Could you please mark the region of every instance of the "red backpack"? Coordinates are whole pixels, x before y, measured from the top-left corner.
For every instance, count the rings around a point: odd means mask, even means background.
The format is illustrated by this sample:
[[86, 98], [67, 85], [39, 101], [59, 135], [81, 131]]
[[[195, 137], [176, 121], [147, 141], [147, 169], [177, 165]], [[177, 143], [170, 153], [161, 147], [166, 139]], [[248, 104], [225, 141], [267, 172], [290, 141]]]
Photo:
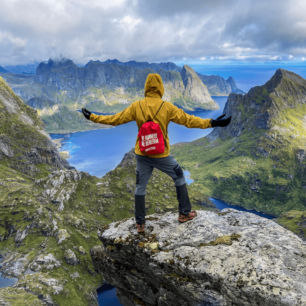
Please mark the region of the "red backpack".
[[139, 138], [139, 143], [140, 151], [148, 154], [151, 155], [159, 154], [163, 153], [165, 148], [164, 143], [164, 139], [162, 131], [158, 123], [153, 122], [154, 119], [158, 113], [164, 103], [164, 100], [163, 102], [155, 115], [152, 120], [147, 121], [145, 117], [139, 101], [139, 105], [141, 109], [143, 115], [146, 122], [143, 124], [139, 130], [138, 136]]

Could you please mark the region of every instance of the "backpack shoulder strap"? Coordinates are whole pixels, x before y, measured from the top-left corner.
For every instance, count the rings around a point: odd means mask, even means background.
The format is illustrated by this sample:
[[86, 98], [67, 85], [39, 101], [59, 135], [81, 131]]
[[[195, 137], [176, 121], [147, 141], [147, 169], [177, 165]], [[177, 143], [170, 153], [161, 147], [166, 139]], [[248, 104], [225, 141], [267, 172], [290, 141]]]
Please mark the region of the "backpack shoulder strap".
[[140, 100], [139, 102], [139, 105], [141, 109], [143, 116], [145, 120], [145, 123], [147, 121], [144, 114], [140, 104]]
[[153, 121], [156, 116], [163, 105], [164, 103], [164, 101], [163, 101], [157, 112], [153, 118], [152, 121]]

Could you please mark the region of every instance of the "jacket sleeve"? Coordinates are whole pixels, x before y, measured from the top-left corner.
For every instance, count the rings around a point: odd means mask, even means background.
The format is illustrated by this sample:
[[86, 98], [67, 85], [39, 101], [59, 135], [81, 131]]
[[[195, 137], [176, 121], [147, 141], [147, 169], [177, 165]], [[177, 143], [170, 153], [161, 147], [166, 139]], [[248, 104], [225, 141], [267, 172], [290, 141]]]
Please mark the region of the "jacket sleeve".
[[211, 120], [213, 119], [203, 119], [199, 117], [193, 116], [195, 115], [190, 115], [186, 113], [181, 109], [175, 106], [171, 103], [169, 103], [171, 106], [170, 116], [169, 120], [173, 122], [178, 124], [183, 125], [189, 128], [200, 128], [202, 129], [211, 128]]
[[135, 115], [133, 107], [133, 104], [121, 112], [118, 113], [114, 115], [98, 115], [91, 113], [90, 118], [90, 120], [96, 123], [106, 124], [115, 126], [127, 123], [135, 120]]

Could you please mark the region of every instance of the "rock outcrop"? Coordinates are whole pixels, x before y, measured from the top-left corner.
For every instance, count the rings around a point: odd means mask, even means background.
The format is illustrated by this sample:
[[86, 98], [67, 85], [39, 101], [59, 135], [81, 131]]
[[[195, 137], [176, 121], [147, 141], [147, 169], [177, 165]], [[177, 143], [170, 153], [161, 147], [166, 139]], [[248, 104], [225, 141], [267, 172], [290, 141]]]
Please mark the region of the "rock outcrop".
[[100, 229], [97, 234], [103, 245], [92, 248], [91, 254], [95, 267], [102, 273], [106, 281], [116, 287], [119, 300], [124, 306], [145, 305], [211, 305], [264, 306], [268, 305], [289, 306], [306, 305], [306, 245], [299, 237], [270, 220], [248, 213], [225, 208], [219, 215], [213, 212], [198, 211], [198, 216], [193, 220], [183, 224], [178, 223], [177, 214], [173, 213], [149, 215], [146, 219], [146, 235], [138, 235], [135, 228], [135, 220], [132, 218], [113, 223]]

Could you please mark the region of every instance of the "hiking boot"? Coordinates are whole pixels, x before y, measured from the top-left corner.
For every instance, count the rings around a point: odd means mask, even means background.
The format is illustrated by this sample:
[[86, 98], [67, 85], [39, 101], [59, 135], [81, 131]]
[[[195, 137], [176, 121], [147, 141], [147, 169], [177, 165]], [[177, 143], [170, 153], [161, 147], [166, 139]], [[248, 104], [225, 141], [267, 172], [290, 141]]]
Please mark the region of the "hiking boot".
[[136, 223], [137, 230], [139, 234], [146, 232], [145, 231], [145, 224], [138, 224]]
[[180, 214], [178, 220], [181, 223], [183, 223], [189, 220], [190, 220], [194, 219], [197, 215], [196, 211], [191, 211], [188, 215]]

